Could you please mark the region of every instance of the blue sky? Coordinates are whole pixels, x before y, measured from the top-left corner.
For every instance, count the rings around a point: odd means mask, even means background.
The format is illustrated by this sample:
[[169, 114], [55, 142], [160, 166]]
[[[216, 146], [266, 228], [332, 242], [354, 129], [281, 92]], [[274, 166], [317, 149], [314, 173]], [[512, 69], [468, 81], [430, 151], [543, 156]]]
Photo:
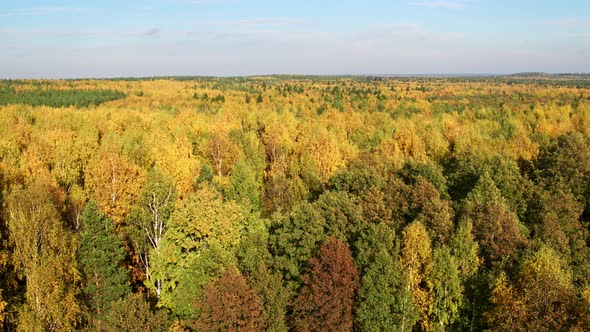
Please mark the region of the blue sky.
[[590, 1], [506, 0], [366, 0], [362, 1], [252, 0], [188, 0], [82, 1], [2, 0], [0, 6], [0, 78], [48, 78], [189, 75], [317, 74], [400, 74], [509, 73], [527, 71], [562, 72], [590, 72]]

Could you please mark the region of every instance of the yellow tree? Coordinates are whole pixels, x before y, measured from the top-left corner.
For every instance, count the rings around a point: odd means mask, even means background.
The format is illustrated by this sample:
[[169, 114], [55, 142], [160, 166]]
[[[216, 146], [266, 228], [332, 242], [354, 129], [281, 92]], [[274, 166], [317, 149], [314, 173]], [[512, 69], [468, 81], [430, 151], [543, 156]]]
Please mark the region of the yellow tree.
[[[407, 288], [412, 294], [415, 303], [419, 308], [421, 315], [421, 319], [418, 323], [422, 329], [428, 328], [429, 324], [428, 317], [432, 304], [432, 296], [424, 285], [432, 265], [432, 255], [431, 242], [426, 229], [421, 222], [417, 221], [408, 225], [402, 232], [401, 264], [408, 276], [408, 281]], [[406, 327], [402, 324], [402, 330]]]
[[126, 217], [140, 190], [144, 176], [144, 171], [132, 163], [126, 158], [113, 151], [103, 151], [93, 160], [89, 164], [86, 171], [86, 188], [89, 192], [90, 198], [96, 202], [100, 210], [113, 219], [116, 225], [120, 223]]
[[11, 258], [17, 274], [25, 283], [24, 305], [19, 309], [18, 326], [22, 331], [48, 331], [73, 330], [79, 320], [80, 310], [76, 301], [79, 290], [80, 275], [77, 269], [75, 252], [76, 240], [64, 226], [61, 220], [55, 195], [51, 195], [56, 189], [47, 179], [39, 178], [25, 188], [13, 190], [7, 201], [7, 222], [10, 233], [9, 242], [13, 252]]

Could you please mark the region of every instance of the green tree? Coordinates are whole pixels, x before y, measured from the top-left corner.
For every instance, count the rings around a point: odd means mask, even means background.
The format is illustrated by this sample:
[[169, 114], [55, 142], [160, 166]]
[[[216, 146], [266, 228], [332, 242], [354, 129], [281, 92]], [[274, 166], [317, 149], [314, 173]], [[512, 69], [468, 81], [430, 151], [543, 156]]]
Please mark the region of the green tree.
[[434, 249], [434, 258], [433, 267], [429, 276], [429, 283], [432, 290], [433, 303], [431, 311], [431, 320], [434, 324], [433, 329], [443, 331], [458, 318], [459, 310], [461, 306], [463, 298], [463, 293], [458, 267], [448, 247]]
[[433, 184], [421, 177], [418, 177], [415, 184], [413, 185], [412, 190], [409, 219], [420, 221], [426, 228], [435, 246], [440, 246], [448, 243], [453, 227], [453, 220], [454, 216], [453, 211], [448, 201], [441, 199], [440, 194]]
[[259, 211], [260, 207], [260, 193], [261, 183], [257, 181], [255, 172], [252, 169], [244, 160], [240, 159], [236, 163], [230, 176], [230, 183], [228, 187], [224, 192], [225, 196], [228, 200], [234, 200], [243, 206], [248, 210], [253, 211]]
[[529, 197], [531, 184], [522, 175], [518, 163], [514, 160], [502, 155], [497, 155], [489, 156], [477, 154], [470, 152], [465, 152], [453, 157], [448, 161], [447, 166], [449, 188], [449, 192], [454, 201], [460, 201], [466, 198], [468, 194], [472, 191], [485, 173], [490, 177], [501, 194], [509, 210], [515, 213], [520, 217], [523, 217], [526, 210], [527, 201]]
[[200, 188], [201, 184], [205, 182], [209, 184], [211, 183], [215, 175], [215, 172], [213, 168], [208, 164], [206, 163], [201, 166], [199, 173], [199, 176], [196, 181], [194, 187], [195, 185], [195, 190]]
[[109, 309], [111, 303], [123, 297], [129, 293], [128, 276], [126, 270], [119, 266], [125, 255], [118, 238], [113, 232], [112, 221], [101, 213], [94, 202], [90, 201], [86, 206], [80, 220], [84, 227], [80, 235], [79, 261], [85, 277], [85, 286], [83, 291], [92, 313], [91, 317], [95, 325], [100, 326], [103, 316]]
[[168, 223], [167, 229], [162, 238], [160, 246], [150, 251], [153, 278], [161, 281], [162, 288], [159, 305], [170, 309], [179, 318], [193, 319], [196, 313], [193, 301], [200, 296], [204, 285], [213, 278], [217, 278], [227, 267], [238, 264], [236, 256], [241, 235], [245, 226], [245, 219], [242, 214], [242, 209], [234, 202], [223, 202], [220, 193], [208, 185], [179, 202]]
[[141, 332], [149, 331], [152, 332], [163, 332], [168, 331], [169, 324], [166, 312], [162, 310], [154, 311], [151, 310], [149, 302], [146, 301], [141, 294], [129, 294], [126, 298], [120, 299], [112, 303], [111, 309], [105, 317], [104, 326], [104, 331], [118, 331]]
[[317, 211], [311, 204], [305, 202], [296, 206], [291, 212], [286, 215], [275, 213], [272, 218], [270, 230], [269, 244], [269, 248], [273, 258], [273, 268], [281, 273], [290, 290], [298, 289], [301, 284], [301, 275], [307, 265], [308, 260], [314, 256], [325, 237], [324, 225], [324, 221]]
[[473, 227], [470, 220], [466, 220], [459, 223], [458, 227], [450, 241], [450, 247], [459, 271], [461, 278], [464, 280], [476, 273], [480, 264], [480, 259], [478, 255], [479, 247], [473, 235]]
[[464, 292], [462, 304], [460, 311], [459, 320], [455, 323], [460, 329], [467, 330], [474, 330], [476, 325], [480, 324], [484, 305], [487, 300], [485, 295], [488, 290], [480, 284], [485, 284], [487, 280], [481, 280], [484, 272], [480, 273], [481, 260], [478, 255], [479, 251], [479, 246], [473, 235], [473, 227], [471, 221], [464, 219], [458, 226], [450, 241], [450, 248], [458, 269], [459, 275]]
[[408, 277], [403, 271], [398, 258], [399, 252], [393, 231], [384, 223], [371, 225], [361, 236], [357, 245], [358, 255], [357, 260], [362, 269], [362, 277], [356, 310], [356, 320], [361, 331], [410, 331], [418, 318], [418, 311], [413, 301], [411, 292], [407, 289]]
[[562, 185], [570, 190], [578, 200], [587, 204], [590, 192], [588, 184], [590, 183], [590, 145], [585, 137], [579, 133], [575, 132], [571, 132], [561, 135], [548, 145], [543, 147], [539, 153], [537, 164], [538, 172], [541, 181], [546, 183], [550, 186]]
[[588, 237], [588, 229], [584, 226], [583, 215], [584, 205], [578, 201], [568, 188], [553, 187], [549, 190], [539, 189], [535, 195], [529, 207], [529, 223], [536, 238], [541, 240], [557, 252], [573, 270], [575, 283], [581, 285], [590, 282], [589, 249], [586, 244]]
[[174, 209], [174, 203], [176, 199], [176, 192], [173, 182], [156, 169], [152, 169], [148, 175], [146, 183], [140, 195], [137, 203], [132, 210], [129, 217], [129, 221], [132, 228], [131, 232], [136, 251], [144, 268], [147, 285], [155, 291], [158, 298], [160, 297], [162, 288], [162, 280], [154, 277], [151, 268], [152, 263], [150, 255], [151, 251], [158, 251], [167, 227], [168, 220]]
[[242, 272], [247, 276], [248, 283], [252, 289], [256, 292], [260, 299], [264, 309], [264, 313], [268, 324], [268, 330], [277, 332], [282, 331], [287, 331], [286, 320], [286, 311], [289, 298], [289, 295], [283, 284], [282, 275], [270, 269], [272, 258], [268, 248], [269, 234], [264, 220], [252, 215], [248, 220], [246, 228], [242, 236], [238, 253], [239, 267]]
[[356, 241], [359, 231], [365, 227], [362, 209], [353, 200], [350, 195], [345, 192], [339, 192], [325, 191], [312, 206], [316, 209], [323, 220], [325, 232], [327, 236], [334, 236], [352, 243]]
[[460, 222], [470, 221], [473, 225], [473, 230], [475, 237], [479, 244], [484, 263], [489, 267], [494, 264], [499, 264], [500, 267], [508, 266], [514, 263], [517, 253], [527, 245], [527, 240], [525, 236], [527, 229], [519, 221], [515, 213], [511, 212], [507, 206], [504, 199], [491, 178], [487, 173], [484, 173], [473, 190], [469, 194], [464, 202]]

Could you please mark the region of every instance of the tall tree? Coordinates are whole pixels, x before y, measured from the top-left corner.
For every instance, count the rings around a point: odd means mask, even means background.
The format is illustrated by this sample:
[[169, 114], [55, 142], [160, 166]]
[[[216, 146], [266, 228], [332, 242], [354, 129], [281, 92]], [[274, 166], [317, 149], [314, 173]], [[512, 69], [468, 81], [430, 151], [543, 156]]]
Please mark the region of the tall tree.
[[435, 246], [440, 246], [448, 243], [452, 231], [454, 214], [451, 206], [448, 201], [441, 199], [440, 194], [434, 185], [422, 177], [418, 177], [412, 189], [410, 218], [413, 220], [418, 220], [424, 224]]
[[80, 235], [79, 259], [82, 271], [84, 273], [86, 285], [83, 290], [92, 313], [91, 317], [95, 325], [99, 326], [111, 303], [123, 297], [129, 293], [128, 276], [126, 270], [120, 266], [125, 254], [118, 238], [113, 232], [112, 222], [101, 213], [94, 202], [90, 201], [86, 206], [80, 220], [84, 227]]
[[569, 188], [562, 188], [558, 186], [547, 190], [540, 188], [529, 206], [529, 221], [536, 237], [555, 250], [573, 269], [575, 282], [580, 285], [587, 284], [590, 280], [589, 247], [585, 244], [588, 239], [588, 229], [584, 226], [583, 216], [584, 204], [575, 199]]
[[403, 271], [399, 259], [399, 251], [397, 247], [393, 230], [383, 223], [371, 225], [362, 235], [357, 245], [358, 255], [357, 260], [362, 269], [362, 277], [356, 310], [356, 320], [360, 329], [364, 331], [410, 331], [418, 318], [418, 311], [413, 301], [411, 292], [407, 289], [408, 277]]
[[237, 265], [236, 253], [245, 224], [242, 208], [232, 201], [224, 202], [218, 191], [209, 186], [205, 186], [193, 194], [190, 194], [186, 199], [179, 201], [175, 210], [169, 220], [166, 231], [161, 239], [160, 245], [150, 251], [152, 279], [161, 281], [160, 305], [170, 309], [179, 317], [192, 320], [196, 314], [193, 302], [201, 293], [204, 285], [212, 279], [217, 278], [228, 266]]
[[460, 279], [464, 292], [463, 300], [459, 320], [456, 325], [465, 330], [475, 330], [474, 326], [477, 320], [481, 321], [480, 317], [482, 313], [483, 307], [482, 303], [487, 301], [478, 284], [483, 283], [478, 273], [481, 264], [481, 260], [478, 255], [479, 247], [473, 235], [473, 227], [470, 220], [465, 221], [460, 222], [450, 241], [450, 249], [458, 269]]
[[314, 256], [325, 237], [324, 224], [324, 220], [318, 212], [311, 204], [305, 202], [296, 206], [287, 216], [276, 212], [273, 216], [270, 229], [269, 246], [270, 251], [273, 257], [273, 268], [281, 273], [291, 291], [298, 288], [301, 284], [301, 276], [310, 258]]
[[254, 291], [248, 286], [244, 277], [233, 269], [227, 269], [223, 274], [220, 279], [207, 285], [204, 290], [203, 294], [197, 302], [196, 307], [200, 313], [195, 325], [199, 331], [260, 331], [265, 330], [267, 323], [265, 319], [263, 309], [260, 303], [260, 300]]
[[347, 244], [337, 238], [331, 238], [320, 247], [318, 256], [310, 259], [308, 272], [302, 277], [304, 285], [293, 304], [293, 323], [296, 330], [301, 331], [347, 331], [352, 329], [353, 321], [353, 311], [354, 299], [359, 286], [359, 272], [353, 261], [350, 250]]
[[257, 180], [255, 172], [252, 169], [244, 160], [240, 159], [236, 163], [230, 176], [230, 184], [224, 192], [226, 198], [230, 200], [234, 200], [243, 206], [248, 210], [257, 211], [260, 209], [260, 193], [261, 183]]
[[548, 145], [543, 147], [540, 152], [537, 163], [538, 171], [541, 181], [545, 182], [550, 186], [562, 185], [569, 189], [579, 201], [586, 203], [585, 199], [589, 198], [590, 192], [588, 188], [590, 181], [590, 145], [587, 138], [576, 132], [570, 132], [561, 135]]
[[161, 242], [166, 230], [168, 221], [173, 211], [176, 198], [176, 193], [173, 181], [164, 176], [161, 172], [154, 168], [149, 172], [146, 183], [142, 191], [136, 204], [130, 213], [129, 220], [132, 228], [131, 232], [137, 252], [144, 268], [148, 284], [155, 290], [157, 297], [160, 297], [162, 288], [162, 280], [152, 277], [150, 251], [156, 251], [160, 248]]
[[346, 239], [348, 242], [353, 243], [357, 240], [358, 233], [365, 227], [364, 220], [361, 208], [355, 203], [350, 195], [344, 192], [338, 192], [326, 191], [319, 197], [317, 201], [313, 203], [314, 208], [318, 211], [324, 221], [325, 232], [327, 236], [334, 236], [342, 239]]
[[241, 239], [238, 253], [239, 265], [240, 270], [247, 276], [249, 286], [256, 292], [259, 297], [264, 310], [265, 316], [268, 322], [268, 330], [276, 332], [283, 332], [287, 331], [286, 318], [287, 303], [289, 299], [287, 289], [284, 287], [282, 275], [270, 268], [272, 259], [268, 246], [269, 234], [264, 220], [251, 215], [247, 222], [247, 226]]
[[489, 267], [494, 264], [503, 267], [514, 263], [517, 253], [527, 245], [527, 240], [525, 236], [528, 230], [519, 221], [515, 213], [511, 212], [507, 206], [503, 197], [492, 179], [486, 171], [481, 177], [472, 191], [468, 195], [464, 202], [461, 217], [461, 222], [470, 221], [473, 225], [473, 230], [475, 237], [479, 244], [484, 263]]
[[10, 233], [9, 241], [12, 252], [11, 259], [18, 276], [25, 284], [24, 304], [19, 310], [18, 323], [19, 329], [37, 331], [71, 330], [75, 328], [80, 316], [80, 309], [76, 299], [78, 294], [80, 275], [76, 264], [75, 249], [77, 242], [70, 232], [65, 228], [56, 205], [60, 203], [55, 198], [55, 187], [42, 176], [23, 189], [14, 189], [7, 198], [7, 222]]
[[142, 185], [144, 176], [143, 170], [116, 151], [106, 149], [89, 162], [85, 171], [85, 185], [90, 197], [95, 200], [98, 207], [108, 216], [113, 219], [115, 225], [121, 223], [127, 216], [136, 199]]
[[434, 249], [434, 258], [433, 267], [429, 276], [429, 283], [432, 290], [433, 303], [431, 311], [431, 320], [436, 330], [443, 331], [458, 318], [459, 310], [461, 306], [463, 298], [463, 293], [458, 267], [448, 247]]
[[431, 241], [424, 225], [421, 222], [417, 221], [406, 226], [402, 233], [402, 245], [400, 255], [402, 267], [408, 276], [406, 288], [412, 295], [413, 299], [419, 310], [420, 314], [419, 325], [424, 329], [429, 327], [428, 313], [431, 309], [432, 303], [432, 297], [426, 285], [427, 277], [432, 266], [432, 254]]

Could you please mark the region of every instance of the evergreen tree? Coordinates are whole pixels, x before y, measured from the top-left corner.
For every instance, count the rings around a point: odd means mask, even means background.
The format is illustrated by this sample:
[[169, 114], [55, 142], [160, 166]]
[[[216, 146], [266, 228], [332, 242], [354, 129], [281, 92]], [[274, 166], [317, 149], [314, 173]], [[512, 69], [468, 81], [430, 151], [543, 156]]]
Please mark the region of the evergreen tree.
[[112, 221], [99, 211], [95, 203], [92, 201], [87, 204], [81, 218], [84, 228], [80, 236], [79, 258], [82, 270], [86, 279], [86, 285], [84, 289], [84, 294], [92, 312], [92, 318], [98, 325], [109, 308], [111, 303], [125, 296], [129, 291], [127, 271], [119, 265], [124, 258], [124, 253], [119, 240], [113, 232]]

